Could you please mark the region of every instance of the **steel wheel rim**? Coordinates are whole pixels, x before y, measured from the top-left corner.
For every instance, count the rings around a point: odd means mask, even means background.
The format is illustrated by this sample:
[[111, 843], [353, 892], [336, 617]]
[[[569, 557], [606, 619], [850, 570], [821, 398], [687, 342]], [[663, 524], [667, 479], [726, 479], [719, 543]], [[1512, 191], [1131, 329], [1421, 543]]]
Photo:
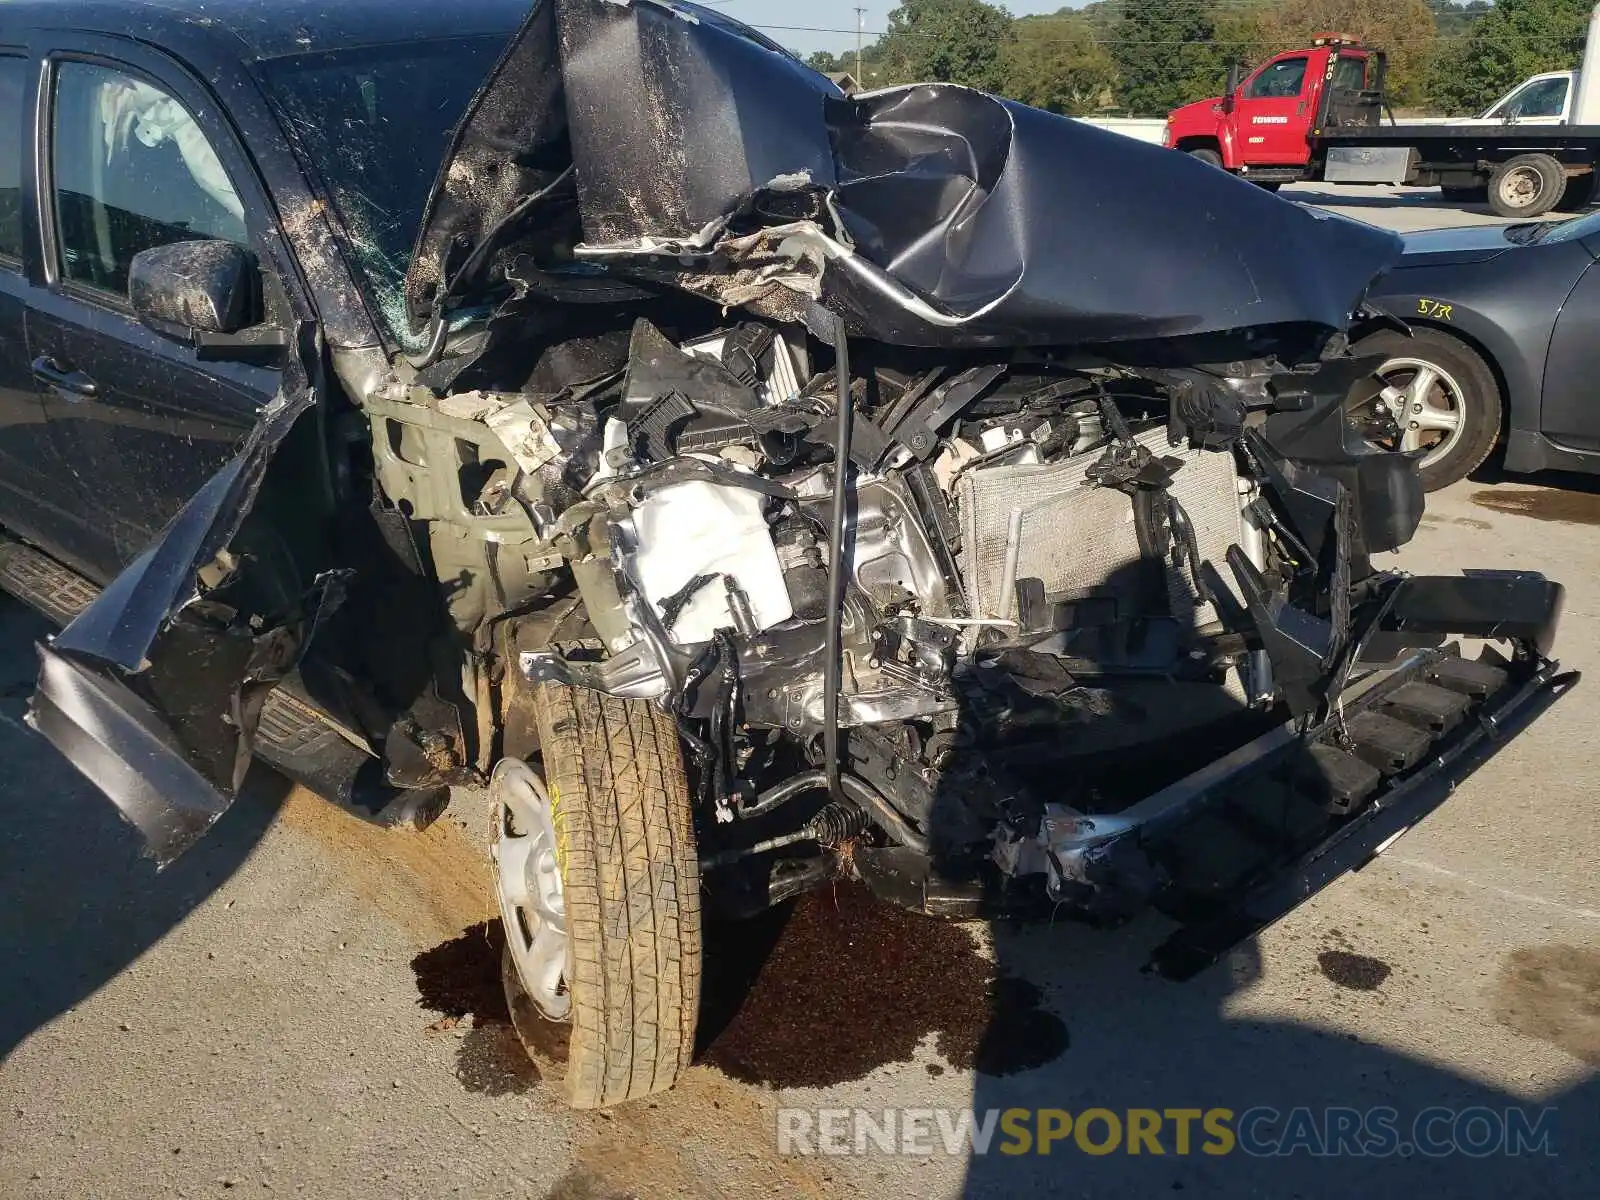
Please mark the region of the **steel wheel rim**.
[[1530, 207], [1538, 202], [1545, 189], [1542, 174], [1532, 167], [1522, 167], [1504, 174], [1499, 183], [1498, 188], [1501, 200], [1508, 207], [1520, 209]]
[[494, 768], [489, 787], [494, 816], [494, 839], [491, 849], [496, 892], [505, 932], [507, 948], [525, 992], [542, 1015], [554, 1022], [568, 1019], [572, 1002], [567, 987], [570, 954], [559, 853], [550, 797], [542, 777], [527, 763], [514, 759], [504, 759]]
[[[1464, 436], [1467, 410], [1464, 390], [1454, 376], [1436, 363], [1419, 358], [1399, 357], [1386, 361], [1377, 374], [1385, 385], [1377, 400], [1395, 421], [1400, 433], [1397, 445], [1385, 446], [1376, 442], [1381, 448], [1406, 452], [1426, 450], [1419, 462], [1422, 467], [1430, 467], [1452, 452]], [[1440, 434], [1438, 440], [1424, 447], [1423, 437]]]

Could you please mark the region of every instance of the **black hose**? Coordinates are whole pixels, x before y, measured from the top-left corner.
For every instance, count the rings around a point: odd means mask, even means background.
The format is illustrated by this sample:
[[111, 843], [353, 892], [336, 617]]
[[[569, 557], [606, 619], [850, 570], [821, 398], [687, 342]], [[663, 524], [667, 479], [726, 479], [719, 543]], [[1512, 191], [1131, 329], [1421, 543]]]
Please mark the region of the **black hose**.
[[829, 782], [826, 773], [819, 771], [810, 771], [792, 777], [759, 793], [754, 802], [736, 810], [741, 819], [755, 818], [772, 811], [796, 796], [813, 789], [826, 786]]
[[837, 421], [835, 444], [835, 471], [829, 539], [829, 589], [826, 612], [823, 723], [824, 765], [829, 792], [836, 799], [845, 799], [841, 783], [839, 705], [842, 682], [842, 645], [845, 560], [844, 548], [853, 412], [849, 355], [846, 324], [842, 316], [835, 314], [833, 328], [836, 357]]

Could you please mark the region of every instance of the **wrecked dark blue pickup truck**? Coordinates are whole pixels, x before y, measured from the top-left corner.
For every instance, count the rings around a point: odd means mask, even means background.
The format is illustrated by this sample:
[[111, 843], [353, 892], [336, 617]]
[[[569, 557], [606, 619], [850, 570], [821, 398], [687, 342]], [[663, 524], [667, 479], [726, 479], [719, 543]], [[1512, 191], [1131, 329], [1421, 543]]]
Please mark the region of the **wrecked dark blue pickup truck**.
[[[456, 786], [487, 783], [495, 803], [494, 878], [507, 933], [505, 976], [524, 1022], [564, 1022], [566, 1096], [576, 1105], [606, 1105], [670, 1086], [689, 1060], [699, 1010], [702, 911], [745, 916], [841, 876], [929, 915], [970, 916], [1069, 907], [1111, 922], [1155, 905], [1181, 922], [1154, 960], [1170, 976], [1191, 974], [1393, 839], [1572, 683], [1550, 658], [1562, 589], [1534, 575], [1407, 578], [1372, 565], [1413, 536], [1423, 509], [1416, 457], [1370, 447], [1346, 418], [1383, 388], [1349, 340], [1386, 321], [1363, 296], [1400, 250], [1393, 236], [1289, 204], [1190, 160], [964, 88], [928, 84], [850, 98], [755, 32], [694, 4], [642, 1], [19, 3], [0, 12], [0, 583], [64, 626], [46, 646], [30, 718], [169, 859], [205, 833], [259, 760], [352, 812], [403, 829], [436, 819]], [[1492, 643], [1469, 659], [1454, 637]], [[1129, 180], [1111, 204], [1098, 180]]]

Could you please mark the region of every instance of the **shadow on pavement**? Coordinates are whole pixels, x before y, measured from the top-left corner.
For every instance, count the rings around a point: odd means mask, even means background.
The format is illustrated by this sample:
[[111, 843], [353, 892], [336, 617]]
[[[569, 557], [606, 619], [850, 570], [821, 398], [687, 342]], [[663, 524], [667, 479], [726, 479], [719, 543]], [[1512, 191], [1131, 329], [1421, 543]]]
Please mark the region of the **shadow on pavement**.
[[1472, 483], [1489, 486], [1507, 484], [1535, 487], [1557, 488], [1581, 493], [1600, 494], [1600, 476], [1568, 471], [1549, 470], [1532, 473], [1509, 473], [1504, 466], [1505, 449], [1501, 445], [1468, 477]]
[[255, 847], [274, 818], [288, 785], [270, 772], [253, 772], [242, 795], [211, 833], [163, 873], [142, 855], [142, 840], [96, 789], [82, 778], [57, 751], [22, 722], [38, 666], [33, 644], [52, 631], [47, 623], [8, 598], [0, 597], [0, 796], [0, 1061], [29, 1034], [87, 998], [135, 961], [234, 873]]
[[[1071, 1049], [1043, 1069], [1002, 1078], [978, 1075], [971, 1105], [980, 1116], [986, 1109], [1106, 1109], [1123, 1123], [1121, 1141], [1109, 1152], [1087, 1153], [1069, 1136], [1054, 1144], [1051, 1155], [999, 1153], [1000, 1132], [987, 1154], [970, 1156], [963, 1195], [972, 1198], [1023, 1195], [1152, 1196], [1172, 1193], [1273, 1196], [1593, 1196], [1600, 1193], [1600, 1172], [1591, 1140], [1600, 1114], [1600, 1082], [1592, 1080], [1562, 1095], [1532, 1104], [1484, 1084], [1337, 1032], [1228, 1014], [1230, 997], [1259, 978], [1263, 965], [1255, 942], [1242, 945], [1228, 959], [1185, 985], [1139, 973], [1146, 950], [1161, 938], [1165, 923], [1153, 917], [1116, 932], [1072, 926], [994, 930], [1000, 968], [1046, 985], [1054, 1009], [1071, 1029]], [[1398, 1150], [1411, 1142], [1415, 1120], [1431, 1108], [1452, 1110], [1422, 1131], [1439, 1142], [1450, 1137], [1453, 1119], [1465, 1120], [1468, 1139], [1487, 1129], [1481, 1109], [1500, 1122], [1508, 1108], [1519, 1108], [1535, 1124], [1545, 1106], [1552, 1107], [1550, 1153], [1509, 1156], [1496, 1147], [1480, 1157], [1463, 1151], [1439, 1156]], [[1395, 1109], [1395, 1148], [1388, 1154], [1324, 1156], [1313, 1151], [1336, 1138], [1340, 1108], [1364, 1116], [1380, 1106]], [[1128, 1152], [1127, 1122], [1130, 1109], [1157, 1110], [1162, 1154]], [[1347, 961], [1362, 962], [1341, 937], [1319, 954], [1313, 946], [1290, 969], [1312, 976]], [[1198, 1113], [1229, 1109], [1238, 1146], [1221, 1155]], [[1384, 1005], [1382, 989], [1367, 990], [1387, 965], [1365, 960], [1374, 970], [1342, 975], [1343, 985], [1367, 991], [1361, 1002]], [[1178, 1154], [1175, 1121], [1167, 1109], [1193, 1109], [1190, 1153]], [[1090, 1146], [1105, 1146], [1110, 1126], [1101, 1117], [1090, 1122]], [[1257, 1106], [1277, 1109], [1278, 1119], [1250, 1117], [1245, 1132], [1244, 1115]], [[1278, 1149], [1269, 1156], [1245, 1152], [1248, 1145]]]

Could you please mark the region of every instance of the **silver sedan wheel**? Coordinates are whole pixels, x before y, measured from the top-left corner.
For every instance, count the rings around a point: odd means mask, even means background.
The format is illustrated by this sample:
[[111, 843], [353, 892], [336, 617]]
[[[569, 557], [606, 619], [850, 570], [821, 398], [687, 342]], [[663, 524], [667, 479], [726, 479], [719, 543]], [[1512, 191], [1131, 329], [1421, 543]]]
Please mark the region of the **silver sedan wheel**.
[[1449, 454], [1460, 441], [1465, 429], [1467, 412], [1465, 393], [1456, 378], [1437, 364], [1422, 359], [1401, 357], [1388, 360], [1377, 373], [1385, 386], [1375, 403], [1398, 429], [1398, 439], [1383, 448], [1404, 451], [1425, 450], [1419, 464], [1424, 467], [1431, 466]]
[[562, 879], [550, 797], [542, 777], [526, 762], [507, 758], [498, 763], [491, 776], [489, 791], [494, 813], [494, 839], [491, 849], [496, 891], [510, 955], [523, 988], [541, 1013], [554, 1022], [568, 1019], [572, 1001], [567, 987], [569, 948]]

